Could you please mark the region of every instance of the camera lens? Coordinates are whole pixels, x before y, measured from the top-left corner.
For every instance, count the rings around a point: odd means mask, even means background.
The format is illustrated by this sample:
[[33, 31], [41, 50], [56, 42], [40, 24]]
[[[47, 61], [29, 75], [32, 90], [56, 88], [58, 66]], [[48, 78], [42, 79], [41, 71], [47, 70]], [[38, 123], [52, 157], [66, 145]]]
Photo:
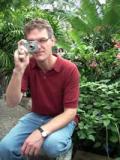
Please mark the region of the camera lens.
[[30, 49], [34, 50], [35, 48], [35, 46], [33, 45], [28, 46], [30, 47]]
[[30, 44], [30, 48], [33, 48], [35, 46], [31, 45]]

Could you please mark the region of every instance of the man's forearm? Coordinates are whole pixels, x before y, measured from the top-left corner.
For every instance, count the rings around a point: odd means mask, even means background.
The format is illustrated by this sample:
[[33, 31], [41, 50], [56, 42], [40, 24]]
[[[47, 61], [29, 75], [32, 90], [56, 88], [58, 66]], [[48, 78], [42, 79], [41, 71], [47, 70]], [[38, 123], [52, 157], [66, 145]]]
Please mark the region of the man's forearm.
[[77, 109], [67, 109], [67, 111], [65, 111], [61, 114], [55, 117], [46, 124], [41, 126], [43, 130], [44, 129], [48, 134], [50, 134], [55, 131], [59, 129], [64, 127], [66, 125], [71, 121], [73, 120], [76, 114]]
[[6, 93], [6, 102], [8, 106], [13, 107], [17, 105], [20, 101], [22, 97], [21, 90], [21, 84], [23, 73], [19, 72], [18, 72], [14, 70], [12, 76], [12, 77], [7, 88]]

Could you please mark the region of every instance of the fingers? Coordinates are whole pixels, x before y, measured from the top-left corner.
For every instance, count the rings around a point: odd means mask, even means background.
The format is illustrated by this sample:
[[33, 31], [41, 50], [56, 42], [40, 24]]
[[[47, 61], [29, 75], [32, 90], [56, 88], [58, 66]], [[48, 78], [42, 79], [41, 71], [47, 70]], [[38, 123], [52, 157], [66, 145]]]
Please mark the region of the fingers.
[[27, 50], [24, 46], [20, 45], [22, 46], [18, 46], [18, 50], [19, 56], [18, 56], [20, 60], [24, 60], [28, 54]]
[[18, 50], [20, 58], [24, 58], [25, 55], [28, 55], [28, 51], [26, 47], [25, 48], [24, 43], [27, 41], [23, 39], [19, 41], [18, 44]]
[[34, 156], [35, 149], [31, 147], [28, 152], [27, 155], [32, 156]]
[[14, 60], [17, 62], [19, 60], [18, 55], [19, 55], [18, 50], [15, 50], [14, 55]]
[[22, 40], [18, 41], [18, 46], [23, 45], [23, 43], [27, 40], [23, 39], [20, 39]]
[[27, 145], [28, 144], [24, 143], [21, 149], [21, 154], [24, 155], [25, 155], [25, 152]]
[[26, 55], [22, 53], [22, 55], [17, 49], [14, 54], [14, 58], [15, 62], [19, 63], [19, 62], [24, 60], [26, 56]]
[[18, 46], [19, 55], [20, 54], [28, 54], [28, 52], [26, 48], [22, 45], [20, 46]]
[[40, 150], [39, 146], [35, 145], [32, 145], [28, 144], [25, 142], [21, 149], [21, 154], [27, 156], [35, 156], [39, 155]]
[[40, 153], [40, 149], [35, 149], [34, 152], [34, 156], [38, 156]]
[[[18, 44], [18, 49], [23, 49], [27, 54], [28, 52], [28, 51], [26, 47], [24, 45], [27, 41], [24, 39], [23, 39], [19, 41]], [[22, 51], [21, 50], [21, 52], [22, 52]]]
[[35, 157], [39, 155], [40, 150], [39, 147], [35, 146], [31, 146], [33, 147], [30, 147], [29, 152], [26, 154], [30, 156], [35, 156]]
[[34, 148], [33, 150], [32, 145], [30, 145], [25, 142], [22, 147], [21, 150], [21, 154], [24, 155], [28, 156], [33, 154], [34, 152]]
[[21, 47], [21, 49], [16, 50], [14, 54], [14, 59], [16, 62], [23, 61], [29, 58], [29, 55], [26, 51], [25, 53], [25, 49], [24, 51]]

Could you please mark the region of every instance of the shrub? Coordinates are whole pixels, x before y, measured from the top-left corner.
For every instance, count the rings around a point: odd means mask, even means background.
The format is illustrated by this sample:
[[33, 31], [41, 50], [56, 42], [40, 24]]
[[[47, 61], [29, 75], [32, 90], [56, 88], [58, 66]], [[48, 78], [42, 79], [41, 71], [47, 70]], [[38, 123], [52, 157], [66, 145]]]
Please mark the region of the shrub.
[[80, 121], [78, 125], [77, 132], [77, 133], [79, 140], [90, 140], [94, 141], [94, 146], [104, 146], [108, 147], [109, 144], [115, 144], [120, 143], [120, 132], [119, 134], [120, 123], [120, 82], [117, 82], [112, 84], [108, 84], [109, 81], [105, 80], [104, 81], [94, 82], [89, 82], [81, 84], [81, 94], [80, 103], [78, 111], [78, 113], [80, 117]]

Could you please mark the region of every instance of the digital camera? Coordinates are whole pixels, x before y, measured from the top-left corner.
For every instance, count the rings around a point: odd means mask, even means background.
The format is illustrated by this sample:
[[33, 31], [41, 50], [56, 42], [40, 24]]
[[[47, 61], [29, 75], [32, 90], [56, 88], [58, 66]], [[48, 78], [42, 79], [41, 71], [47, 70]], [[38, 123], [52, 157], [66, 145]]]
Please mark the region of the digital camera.
[[37, 41], [30, 41], [24, 40], [23, 43], [24, 47], [28, 50], [28, 53], [32, 53], [30, 54], [37, 53], [39, 51], [38, 46], [38, 45]]

